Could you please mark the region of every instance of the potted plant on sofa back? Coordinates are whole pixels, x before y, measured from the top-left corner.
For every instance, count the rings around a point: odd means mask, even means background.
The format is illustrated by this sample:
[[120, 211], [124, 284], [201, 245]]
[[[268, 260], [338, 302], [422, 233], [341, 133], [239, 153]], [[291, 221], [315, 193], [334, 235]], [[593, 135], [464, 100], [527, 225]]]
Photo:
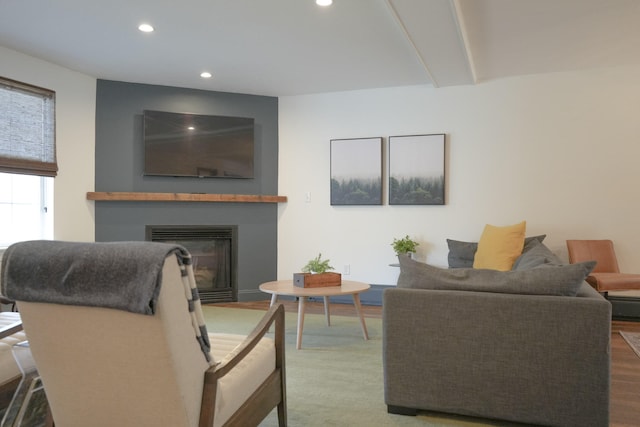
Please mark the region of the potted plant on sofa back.
[[419, 243], [410, 238], [407, 234], [404, 238], [399, 239], [395, 238], [391, 244], [397, 256], [406, 255], [411, 257], [413, 253], [414, 254]]

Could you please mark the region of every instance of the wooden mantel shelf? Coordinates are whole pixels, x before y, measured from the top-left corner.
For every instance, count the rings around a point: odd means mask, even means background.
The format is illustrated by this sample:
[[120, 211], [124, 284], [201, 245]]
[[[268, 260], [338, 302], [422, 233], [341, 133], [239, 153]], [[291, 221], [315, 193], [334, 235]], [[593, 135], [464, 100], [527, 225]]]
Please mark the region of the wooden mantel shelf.
[[87, 192], [87, 200], [102, 201], [146, 201], [169, 202], [226, 202], [249, 203], [282, 203], [287, 202], [287, 196], [263, 195], [220, 194], [196, 193], [166, 193], [144, 192]]

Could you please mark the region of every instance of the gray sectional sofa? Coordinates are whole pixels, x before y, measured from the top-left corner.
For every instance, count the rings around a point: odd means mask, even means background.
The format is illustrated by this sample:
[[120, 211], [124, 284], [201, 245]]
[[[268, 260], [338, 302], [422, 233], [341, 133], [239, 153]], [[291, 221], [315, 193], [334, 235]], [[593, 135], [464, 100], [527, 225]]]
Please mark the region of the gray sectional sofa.
[[440, 269], [400, 256], [401, 272], [397, 287], [385, 290], [383, 296], [383, 352], [385, 401], [389, 412], [408, 415], [424, 410], [512, 421], [537, 425], [570, 427], [609, 426], [611, 304], [583, 280], [594, 264], [561, 265], [539, 241], [529, 259], [518, 259], [519, 269], [507, 272], [469, 269]]

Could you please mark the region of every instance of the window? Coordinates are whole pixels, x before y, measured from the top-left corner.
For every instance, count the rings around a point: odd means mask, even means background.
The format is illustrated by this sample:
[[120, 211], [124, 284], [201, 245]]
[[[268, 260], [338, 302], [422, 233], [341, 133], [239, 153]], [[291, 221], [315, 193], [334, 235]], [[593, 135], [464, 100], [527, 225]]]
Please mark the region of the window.
[[0, 173], [0, 248], [7, 247], [13, 243], [24, 240], [53, 239], [53, 211], [52, 207], [53, 183], [53, 178], [18, 174]]
[[0, 248], [21, 240], [53, 238], [52, 226], [53, 220], [52, 202], [53, 178], [57, 173], [55, 142], [55, 92], [8, 79], [0, 77]]

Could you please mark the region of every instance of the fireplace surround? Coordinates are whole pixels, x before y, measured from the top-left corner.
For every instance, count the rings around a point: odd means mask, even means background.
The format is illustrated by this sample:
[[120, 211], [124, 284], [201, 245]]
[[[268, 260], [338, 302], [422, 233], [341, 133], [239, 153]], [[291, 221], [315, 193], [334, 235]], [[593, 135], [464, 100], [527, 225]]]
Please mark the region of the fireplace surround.
[[238, 252], [237, 225], [145, 225], [145, 235], [147, 241], [152, 241], [178, 244], [186, 248], [192, 256], [194, 273], [197, 287], [202, 303], [231, 302], [237, 301], [237, 256]]

